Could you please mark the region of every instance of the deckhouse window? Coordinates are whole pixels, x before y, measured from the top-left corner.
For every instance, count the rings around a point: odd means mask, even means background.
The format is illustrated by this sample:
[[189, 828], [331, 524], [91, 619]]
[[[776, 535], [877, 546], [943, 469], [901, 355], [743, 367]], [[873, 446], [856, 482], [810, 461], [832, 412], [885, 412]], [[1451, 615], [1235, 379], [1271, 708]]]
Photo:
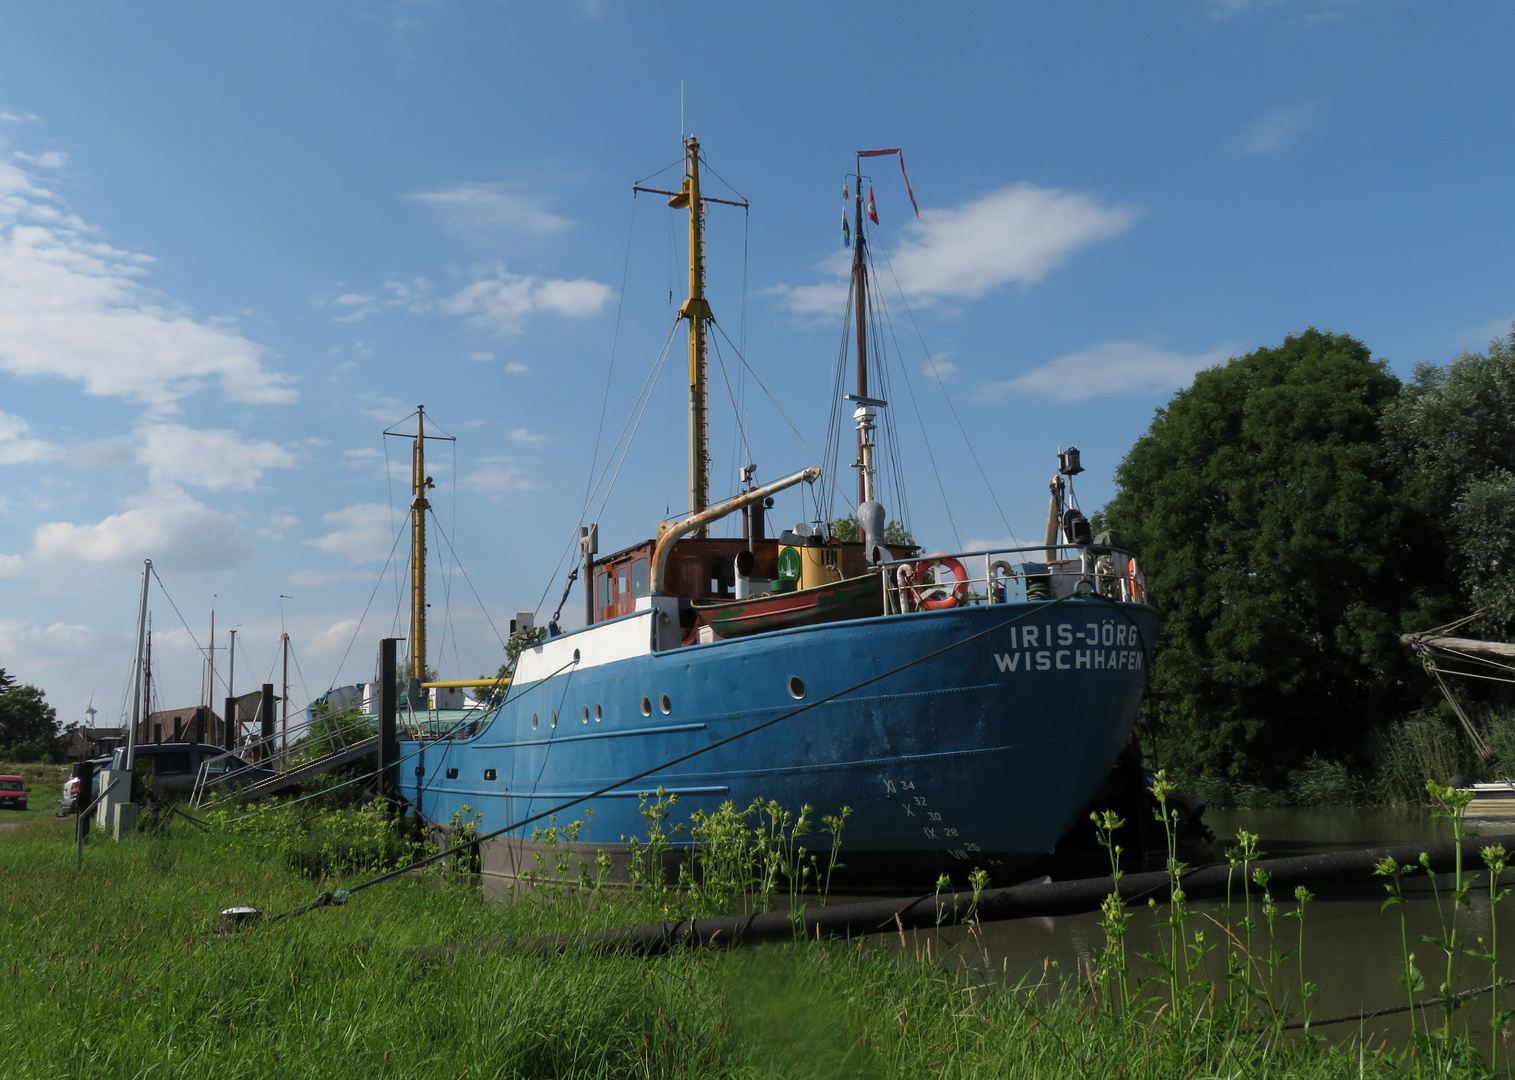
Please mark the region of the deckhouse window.
[[630, 598], [629, 571], [628, 565], [623, 563], [616, 568], [617, 590], [617, 603], [624, 603]]
[[631, 565], [631, 595], [637, 598], [649, 595], [648, 559], [636, 559]]

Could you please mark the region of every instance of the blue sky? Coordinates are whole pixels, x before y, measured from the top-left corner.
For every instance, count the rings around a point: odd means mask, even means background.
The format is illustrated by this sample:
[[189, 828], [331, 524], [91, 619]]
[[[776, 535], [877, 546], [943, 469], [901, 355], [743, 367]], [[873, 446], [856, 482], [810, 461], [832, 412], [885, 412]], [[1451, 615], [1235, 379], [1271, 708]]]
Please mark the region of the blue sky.
[[[714, 312], [779, 407], [724, 353], [761, 479], [804, 466], [824, 439], [838, 339], [841, 182], [858, 148], [902, 145], [923, 214], [915, 221], [893, 163], [873, 162], [884, 249], [898, 278], [896, 409], [915, 536], [933, 550], [1037, 535], [1056, 447], [1079, 444], [1089, 469], [1078, 489], [1087, 509], [1109, 497], [1113, 468], [1170, 393], [1202, 367], [1313, 325], [1358, 336], [1401, 375], [1502, 334], [1515, 312], [1509, 7], [1311, 0], [1079, 4], [537, 4], [328, 0], [295, 4], [12, 5], [0, 19], [0, 666], [44, 687], [66, 721], [93, 699], [106, 720], [120, 709], [141, 560], [150, 557], [202, 645], [209, 611], [242, 634], [239, 686], [267, 679], [282, 624], [296, 645], [298, 696], [370, 675], [376, 640], [398, 624], [393, 580], [376, 586], [406, 483], [408, 445], [378, 435], [419, 403], [459, 442], [434, 448], [437, 511], [496, 625], [561, 591], [553, 567], [579, 519], [609, 379], [604, 445], [614, 441], [669, 330], [682, 272], [682, 224], [630, 183], [678, 159], [680, 127], [701, 137], [711, 167], [751, 201], [753, 211], [712, 210], [709, 271]], [[656, 384], [600, 524], [603, 551], [637, 541], [686, 502], [679, 356]], [[431, 656], [447, 677], [492, 671], [501, 646], [461, 576], [436, 575]], [[193, 641], [164, 595], [154, 594], [163, 704], [195, 701], [202, 679]], [[734, 487], [734, 412], [721, 381], [712, 387], [715, 494]], [[987, 493], [948, 408], [949, 398], [993, 484]], [[774, 513], [785, 524], [802, 513], [793, 494]]]

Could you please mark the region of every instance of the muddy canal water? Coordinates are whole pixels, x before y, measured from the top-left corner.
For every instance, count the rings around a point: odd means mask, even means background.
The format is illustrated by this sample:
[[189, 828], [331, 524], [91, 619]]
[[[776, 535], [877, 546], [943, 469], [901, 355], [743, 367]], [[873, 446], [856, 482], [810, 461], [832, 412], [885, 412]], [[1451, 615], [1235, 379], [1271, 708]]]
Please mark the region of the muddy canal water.
[[[1357, 885], [1322, 888], [1304, 910], [1303, 976], [1316, 987], [1307, 1012], [1317, 1021], [1406, 1004], [1398, 908], [1382, 909], [1386, 891], [1378, 881]], [[905, 936], [895, 945], [915, 953], [930, 949], [933, 955], [995, 970], [1010, 981], [1076, 978], [1105, 946], [1098, 913], [1081, 915], [990, 923], [971, 931], [957, 928]], [[1241, 829], [1259, 835], [1262, 856], [1282, 857], [1451, 838], [1449, 823], [1422, 812], [1287, 810], [1213, 810], [1205, 819], [1217, 836], [1216, 858]], [[1420, 936], [1442, 937], [1436, 899], [1428, 877], [1406, 878], [1409, 947], [1427, 983], [1417, 999], [1431, 998], [1445, 975], [1446, 954]], [[1217, 946], [1204, 977], [1224, 985], [1224, 902], [1196, 902], [1190, 906], [1189, 930], [1205, 930], [1206, 942]], [[1469, 947], [1491, 936], [1486, 872], [1478, 862], [1471, 910], [1462, 912], [1459, 933]], [[1155, 924], [1167, 911], [1133, 907], [1127, 948], [1130, 956], [1158, 952], [1161, 940]], [[1408, 1019], [1401, 1015], [1320, 1028], [1322, 1035], [1345, 1036], [1361, 1031], [1399, 1041], [1408, 1030]], [[1501, 976], [1515, 975], [1515, 895], [1500, 904]], [[1459, 1010], [1458, 1017], [1486, 1048], [1490, 1000], [1485, 996]], [[1288, 994], [1287, 1011], [1301, 1014], [1297, 955], [1283, 963], [1275, 993]], [[1465, 990], [1490, 984], [1488, 962], [1462, 957], [1457, 985]], [[1277, 919], [1278, 949], [1298, 953], [1300, 922], [1291, 915]], [[1490, 836], [1515, 834], [1515, 821], [1469, 823], [1469, 828]], [[1254, 930], [1252, 947], [1260, 965], [1266, 963], [1267, 934]], [[1450, 914], [1448, 875], [1440, 879], [1443, 917]], [[1298, 910], [1292, 894], [1277, 898], [1284, 915]], [[1243, 914], [1240, 902], [1233, 902], [1229, 923], [1235, 929]], [[1139, 973], [1156, 977], [1157, 968], [1136, 960]], [[1442, 1013], [1436, 1007], [1420, 1014], [1439, 1025]], [[1261, 924], [1260, 905], [1254, 900], [1251, 914]], [[1503, 992], [1515, 1002], [1515, 986]]]

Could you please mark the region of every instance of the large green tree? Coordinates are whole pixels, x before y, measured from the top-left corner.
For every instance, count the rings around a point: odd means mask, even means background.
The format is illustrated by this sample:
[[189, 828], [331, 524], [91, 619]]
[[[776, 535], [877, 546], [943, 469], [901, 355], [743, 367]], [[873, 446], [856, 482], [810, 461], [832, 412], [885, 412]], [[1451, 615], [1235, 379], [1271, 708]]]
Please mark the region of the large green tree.
[[[1515, 589], [1515, 330], [1491, 343], [1486, 353], [1466, 352], [1446, 366], [1422, 364], [1383, 419], [1390, 449], [1410, 475], [1420, 500], [1433, 509], [1444, 530], [1451, 571], [1459, 583], [1465, 614], [1495, 602]], [[1478, 629], [1507, 638], [1515, 629], [1515, 603], [1500, 606]]]
[[63, 757], [62, 739], [54, 708], [45, 702], [43, 691], [35, 686], [20, 684], [0, 668], [0, 758], [12, 761], [61, 761]]
[[1424, 693], [1424, 685], [1396, 635], [1421, 624], [1442, 590], [1439, 533], [1401, 481], [1401, 473], [1384, 449], [1380, 423], [1401, 383], [1352, 337], [1311, 330], [1204, 371], [1161, 410], [1117, 470], [1118, 493], [1103, 512], [1144, 563], [1150, 595], [1165, 619], [1151, 681], [1158, 694], [1155, 727], [1162, 759], [1188, 773], [1280, 788], [1290, 772], [1314, 752], [1339, 760], [1364, 747], [1369, 731]]

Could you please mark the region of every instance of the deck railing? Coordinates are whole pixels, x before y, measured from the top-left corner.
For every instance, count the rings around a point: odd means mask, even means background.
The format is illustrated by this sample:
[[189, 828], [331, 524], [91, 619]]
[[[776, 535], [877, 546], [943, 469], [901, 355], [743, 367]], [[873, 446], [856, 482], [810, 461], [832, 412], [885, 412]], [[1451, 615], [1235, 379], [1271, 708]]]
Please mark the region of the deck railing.
[[1115, 601], [1145, 603], [1145, 581], [1137, 556], [1123, 549], [1109, 546], [1063, 544], [1030, 546], [951, 554], [935, 554], [909, 559], [883, 562], [880, 574], [887, 614], [955, 607], [1058, 600], [1065, 597], [1099, 595]]

